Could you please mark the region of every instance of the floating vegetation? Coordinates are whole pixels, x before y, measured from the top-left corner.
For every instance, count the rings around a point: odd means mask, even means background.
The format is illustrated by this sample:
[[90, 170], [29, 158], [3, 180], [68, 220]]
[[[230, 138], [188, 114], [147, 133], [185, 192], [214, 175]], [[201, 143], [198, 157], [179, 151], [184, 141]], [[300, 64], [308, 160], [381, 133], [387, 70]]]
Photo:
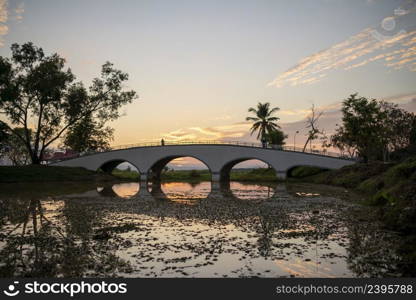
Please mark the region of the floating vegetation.
[[[327, 194], [321, 185], [318, 190], [312, 185], [279, 186], [232, 182], [228, 187], [211, 188], [210, 182], [195, 183], [168, 183], [142, 190], [137, 183], [124, 183], [116, 185], [103, 185], [81, 192], [77, 190], [73, 193], [48, 193], [43, 196], [39, 193], [32, 195], [27, 192], [0, 196], [0, 277], [266, 277], [364, 277], [409, 276], [414, 275], [400, 246], [402, 238], [394, 233], [385, 231], [371, 218], [371, 214], [349, 201], [345, 201], [333, 196], [334, 187]], [[344, 189], [339, 189], [339, 193], [345, 195]]]

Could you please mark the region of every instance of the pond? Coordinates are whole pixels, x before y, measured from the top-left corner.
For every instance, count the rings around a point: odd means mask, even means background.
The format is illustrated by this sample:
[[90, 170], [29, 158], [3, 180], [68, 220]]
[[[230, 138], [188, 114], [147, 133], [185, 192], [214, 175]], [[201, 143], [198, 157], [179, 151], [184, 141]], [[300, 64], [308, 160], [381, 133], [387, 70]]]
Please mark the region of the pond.
[[1, 186], [0, 203], [0, 277], [381, 277], [406, 276], [410, 275], [400, 251], [401, 237], [393, 232], [386, 231], [370, 217], [370, 209], [355, 204], [358, 196], [344, 189], [306, 184], [284, 184], [232, 182], [225, 186], [211, 186], [210, 182], [187, 183], [182, 181], [157, 184], [141, 189], [136, 181], [102, 185], [69, 183], [49, 184], [9, 184]]

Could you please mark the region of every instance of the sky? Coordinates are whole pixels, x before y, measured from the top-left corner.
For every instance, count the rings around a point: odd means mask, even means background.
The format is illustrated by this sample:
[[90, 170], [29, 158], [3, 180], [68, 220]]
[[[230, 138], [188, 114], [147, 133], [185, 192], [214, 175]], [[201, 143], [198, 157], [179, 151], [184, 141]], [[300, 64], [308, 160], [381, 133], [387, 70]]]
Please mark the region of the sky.
[[300, 146], [305, 140], [305, 119], [312, 104], [324, 112], [319, 125], [331, 134], [340, 117], [339, 109], [341, 101], [356, 92], [363, 96], [395, 102], [411, 111], [416, 111], [416, 2], [404, 0], [310, 0], [285, 1], [247, 0], [212, 1], [154, 0], [150, 1], [130, 0], [0, 0], [0, 55], [10, 57], [10, 44], [30, 41], [50, 53], [57, 53], [65, 58], [78, 80], [88, 83], [99, 74], [101, 65], [107, 61], [113, 62], [116, 67], [128, 73], [130, 77], [126, 87], [137, 91], [139, 98], [122, 109], [124, 116], [109, 125], [115, 128], [114, 145], [119, 145], [164, 139], [168, 141], [189, 140], [226, 140], [255, 141], [255, 137], [248, 133], [250, 126], [245, 120], [248, 108], [260, 102], [269, 102], [280, 109], [277, 115], [284, 130], [289, 136], [286, 143], [293, 145], [294, 132], [299, 131], [295, 142]]

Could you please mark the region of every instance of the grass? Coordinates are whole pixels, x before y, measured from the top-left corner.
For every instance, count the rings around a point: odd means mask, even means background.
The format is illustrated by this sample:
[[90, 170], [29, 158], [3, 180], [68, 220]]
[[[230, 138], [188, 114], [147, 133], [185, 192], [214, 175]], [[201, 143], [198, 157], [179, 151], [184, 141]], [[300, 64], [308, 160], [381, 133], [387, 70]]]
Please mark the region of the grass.
[[138, 172], [126, 170], [114, 169], [111, 174], [116, 177], [120, 179], [131, 180], [138, 180], [139, 178], [139, 174]]
[[[258, 182], [256, 181], [267, 182], [276, 181], [277, 179], [274, 169], [260, 168], [257, 169], [244, 169], [234, 170], [230, 172], [230, 180], [236, 181], [251, 182]], [[185, 181], [190, 182], [207, 181], [211, 181], [211, 174], [209, 170], [170, 170], [161, 174], [161, 179], [164, 181]], [[138, 180], [139, 176], [137, 172], [132, 171], [115, 169], [111, 174], [117, 177], [117, 178], [129, 180]]]
[[[10, 182], [4, 183], [0, 182], [0, 189], [1, 193], [9, 197], [26, 198], [32, 199], [38, 198], [42, 198], [46, 196], [52, 197], [53, 196], [75, 194], [81, 194], [93, 190], [97, 189], [97, 182], [93, 181], [63, 181], [58, 183], [56, 182]], [[100, 185], [104, 183], [101, 181]]]
[[169, 170], [171, 171], [163, 172], [161, 175], [161, 180], [166, 181], [195, 181], [193, 182], [202, 181], [210, 181], [211, 179], [211, 174], [209, 170]]
[[302, 178], [314, 175], [327, 171], [327, 169], [323, 169], [318, 167], [306, 166], [299, 166], [294, 168], [289, 172], [288, 176], [294, 178]]
[[[230, 180], [237, 181], [251, 182], [260, 181], [264, 182], [271, 181], [276, 181], [277, 178], [273, 169], [258, 168], [259, 169], [248, 169], [232, 171], [230, 173]], [[165, 181], [211, 181], [211, 174], [209, 170], [172, 170], [174, 171], [169, 171], [162, 174], [161, 179]]]
[[[139, 173], [133, 171], [114, 169], [111, 175], [101, 172], [96, 172], [88, 170], [84, 168], [32, 165], [28, 166], [0, 166], [0, 183], [39, 182], [79, 182], [84, 181], [88, 182], [95, 181], [110, 181], [116, 179], [137, 181], [139, 178]], [[258, 169], [247, 169], [233, 170], [230, 174], [230, 179], [237, 181], [252, 182], [261, 181], [263, 182], [276, 181], [277, 178], [273, 169], [260, 168]], [[209, 170], [172, 170], [162, 173], [161, 178], [164, 181], [185, 181], [194, 182], [211, 180], [211, 174]]]
[[231, 171], [230, 174], [230, 180], [239, 181], [251, 182], [260, 181], [266, 182], [277, 181], [277, 178], [274, 169], [266, 168], [258, 168], [256, 169], [241, 170]]
[[115, 178], [105, 173], [99, 173], [82, 168], [81, 168], [49, 166], [35, 165], [31, 165], [27, 166], [0, 166], [0, 183], [25, 182], [45, 182], [78, 181], [107, 181], [112, 180]]

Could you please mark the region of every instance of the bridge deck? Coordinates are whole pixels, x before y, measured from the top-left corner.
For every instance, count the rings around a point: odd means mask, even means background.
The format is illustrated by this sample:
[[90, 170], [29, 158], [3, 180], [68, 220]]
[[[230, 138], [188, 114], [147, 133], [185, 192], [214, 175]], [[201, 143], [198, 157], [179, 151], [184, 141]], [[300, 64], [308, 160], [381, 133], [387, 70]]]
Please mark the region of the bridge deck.
[[219, 141], [212, 140], [208, 141], [183, 141], [179, 142], [165, 141], [163, 146], [160, 142], [150, 142], [130, 144], [115, 146], [106, 151], [98, 151], [88, 152], [77, 154], [73, 156], [62, 158], [55, 160], [49, 160], [48, 163], [52, 163], [60, 161], [68, 160], [77, 158], [87, 156], [103, 153], [136, 148], [153, 147], [181, 146], [194, 145], [202, 145], [206, 146], [210, 145], [221, 146], [221, 145], [228, 146], [234, 146], [254, 148], [263, 148], [266, 150], [297, 152], [306, 154], [329, 157], [353, 161], [358, 159], [354, 157], [349, 157], [336, 152], [331, 152], [320, 150], [315, 150], [305, 149], [305, 152], [302, 148], [291, 146], [282, 146], [274, 147], [269, 145], [265, 148], [263, 146], [261, 143], [253, 143], [237, 141]]

